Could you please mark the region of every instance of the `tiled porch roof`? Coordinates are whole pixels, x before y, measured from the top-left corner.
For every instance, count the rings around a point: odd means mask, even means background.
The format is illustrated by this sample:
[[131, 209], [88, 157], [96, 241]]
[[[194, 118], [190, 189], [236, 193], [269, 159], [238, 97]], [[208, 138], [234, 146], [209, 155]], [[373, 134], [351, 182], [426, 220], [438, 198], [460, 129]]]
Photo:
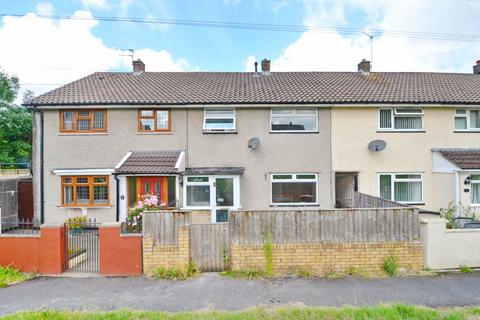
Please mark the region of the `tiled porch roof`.
[[178, 172], [176, 165], [182, 151], [175, 150], [173, 151], [133, 151], [119, 167], [115, 171], [116, 174], [173, 174]]
[[446, 148], [444, 149], [437, 149], [433, 150], [441, 153], [443, 157], [458, 167], [463, 170], [475, 170], [480, 169], [480, 148]]

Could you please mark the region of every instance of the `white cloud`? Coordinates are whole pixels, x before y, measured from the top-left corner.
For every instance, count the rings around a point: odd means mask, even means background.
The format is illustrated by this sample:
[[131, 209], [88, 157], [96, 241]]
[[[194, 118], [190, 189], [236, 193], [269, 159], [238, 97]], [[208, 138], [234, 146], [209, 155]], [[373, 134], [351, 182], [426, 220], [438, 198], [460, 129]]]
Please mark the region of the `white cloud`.
[[[357, 9], [365, 15], [368, 25], [364, 29], [402, 30], [422, 32], [431, 32], [455, 34], [473, 34], [480, 29], [480, 20], [477, 16], [480, 9], [480, 4], [466, 1], [456, 2], [445, 0], [426, 0], [422, 1], [410, 0], [399, 1], [383, 0], [304, 0], [305, 13], [304, 25], [347, 27], [348, 14]], [[445, 41], [379, 36], [374, 41], [374, 52], [373, 65], [374, 71], [428, 71], [471, 72], [471, 67], [479, 57], [480, 49], [478, 42]], [[280, 56], [272, 61], [272, 71], [293, 70], [355, 71], [357, 63], [363, 58], [370, 59], [370, 41], [365, 35], [346, 36], [339, 33], [316, 33], [309, 31], [301, 34], [297, 40], [286, 47]]]
[[52, 15], [54, 11], [53, 5], [49, 2], [41, 2], [37, 4], [36, 8], [36, 12], [40, 15]]
[[255, 71], [254, 66], [254, 64], [257, 60], [255, 56], [250, 54], [244, 62], [245, 71], [248, 72], [253, 72]]
[[[58, 21], [39, 18], [36, 14], [30, 13], [22, 17], [3, 17], [3, 24], [0, 28], [0, 43], [9, 43], [9, 46], [2, 47], [0, 51], [0, 67], [10, 73], [18, 75], [22, 84], [62, 84], [70, 82], [96, 71], [100, 71], [124, 69], [131, 70], [131, 60], [127, 57], [121, 56], [118, 51], [105, 45], [102, 39], [92, 34], [92, 29], [99, 24], [97, 20], [62, 20]], [[135, 50], [135, 57], [144, 60], [147, 71], [181, 71], [189, 68], [188, 62], [183, 59], [176, 59], [166, 50], [155, 50], [146, 48]], [[32, 89], [38, 95], [59, 85], [42, 85], [40, 86], [23, 86], [22, 88]], [[83, 16], [92, 17], [91, 13], [84, 11], [77, 11], [73, 16]]]
[[92, 9], [105, 10], [109, 8], [109, 5], [107, 0], [81, 0], [83, 5], [86, 9]]
[[126, 17], [128, 12], [128, 10], [132, 3], [132, 0], [120, 0], [119, 3], [118, 8], [119, 6], [119, 15], [123, 17]]

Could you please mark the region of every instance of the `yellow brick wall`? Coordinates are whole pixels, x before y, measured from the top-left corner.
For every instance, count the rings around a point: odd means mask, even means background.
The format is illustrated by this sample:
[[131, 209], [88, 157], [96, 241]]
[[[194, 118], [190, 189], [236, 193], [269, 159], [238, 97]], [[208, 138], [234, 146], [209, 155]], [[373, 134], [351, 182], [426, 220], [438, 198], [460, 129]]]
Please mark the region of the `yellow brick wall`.
[[191, 224], [206, 224], [211, 223], [211, 211], [209, 210], [194, 210], [190, 212], [191, 222]]
[[[278, 275], [306, 271], [315, 275], [320, 275], [334, 271], [344, 272], [351, 267], [374, 274], [380, 273], [384, 258], [393, 251], [398, 260], [399, 267], [412, 271], [420, 271], [423, 266], [423, 257], [422, 244], [418, 242], [397, 242], [395, 243], [346, 243], [292, 244], [272, 244], [272, 252], [273, 272]], [[265, 253], [263, 245], [237, 245], [231, 244], [231, 270], [250, 270], [254, 269], [265, 270]]]
[[179, 227], [178, 243], [175, 245], [155, 245], [154, 237], [143, 237], [143, 255], [144, 273], [151, 276], [158, 267], [173, 268], [185, 268], [189, 262], [189, 230], [187, 226]]

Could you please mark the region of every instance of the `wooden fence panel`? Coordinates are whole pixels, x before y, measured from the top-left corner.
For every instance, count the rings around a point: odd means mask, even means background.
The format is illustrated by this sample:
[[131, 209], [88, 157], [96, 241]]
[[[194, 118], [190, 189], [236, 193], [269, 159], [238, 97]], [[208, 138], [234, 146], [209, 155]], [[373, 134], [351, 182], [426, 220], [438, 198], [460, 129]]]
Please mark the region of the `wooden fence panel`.
[[214, 224], [196, 224], [190, 225], [190, 251], [191, 257], [196, 266], [203, 271], [211, 272], [216, 271], [222, 271], [228, 268], [226, 258], [228, 254], [230, 242], [229, 235], [229, 223], [216, 223]]
[[335, 210], [285, 211], [241, 211], [231, 212], [229, 217], [230, 235], [233, 244], [263, 244], [268, 233], [272, 234], [272, 243], [308, 243], [331, 242], [335, 243], [350, 242], [385, 242], [420, 241], [418, 222], [419, 224], [418, 210], [411, 208], [383, 208], [381, 209], [357, 209]]

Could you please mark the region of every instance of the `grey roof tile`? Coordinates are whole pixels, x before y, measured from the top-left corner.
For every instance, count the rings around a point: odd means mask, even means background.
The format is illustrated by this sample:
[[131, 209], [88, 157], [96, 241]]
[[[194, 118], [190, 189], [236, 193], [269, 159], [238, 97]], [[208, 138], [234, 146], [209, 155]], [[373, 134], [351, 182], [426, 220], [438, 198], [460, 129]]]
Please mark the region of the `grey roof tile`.
[[175, 167], [177, 161], [180, 155], [181, 151], [133, 151], [132, 153], [119, 168], [115, 170], [115, 173], [122, 174], [168, 174], [179, 173]]

